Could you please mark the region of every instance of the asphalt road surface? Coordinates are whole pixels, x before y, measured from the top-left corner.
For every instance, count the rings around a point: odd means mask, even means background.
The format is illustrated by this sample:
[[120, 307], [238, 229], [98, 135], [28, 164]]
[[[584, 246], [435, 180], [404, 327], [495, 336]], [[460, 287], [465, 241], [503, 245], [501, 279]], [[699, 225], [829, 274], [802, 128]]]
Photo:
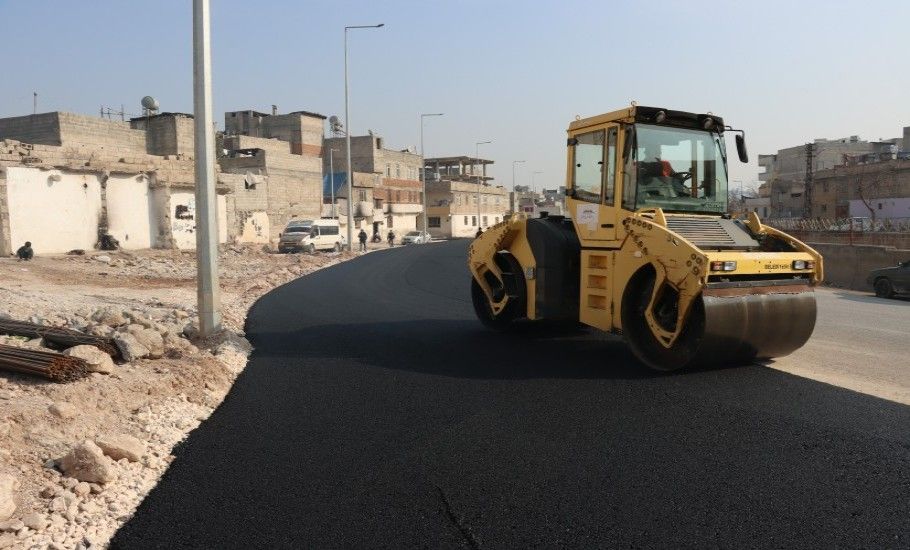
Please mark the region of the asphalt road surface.
[[[430, 547], [501, 548], [552, 547], [755, 548], [910, 547], [910, 407], [763, 366], [712, 369], [676, 375], [652, 375], [636, 364], [620, 339], [587, 332], [569, 333], [538, 325], [505, 337], [485, 330], [474, 318], [470, 305], [465, 242], [450, 242], [372, 253], [290, 283], [265, 296], [251, 311], [247, 327], [257, 349], [223, 405], [178, 450], [170, 470], [112, 542], [114, 548], [239, 548]], [[841, 345], [868, 348], [862, 341], [844, 340]]]

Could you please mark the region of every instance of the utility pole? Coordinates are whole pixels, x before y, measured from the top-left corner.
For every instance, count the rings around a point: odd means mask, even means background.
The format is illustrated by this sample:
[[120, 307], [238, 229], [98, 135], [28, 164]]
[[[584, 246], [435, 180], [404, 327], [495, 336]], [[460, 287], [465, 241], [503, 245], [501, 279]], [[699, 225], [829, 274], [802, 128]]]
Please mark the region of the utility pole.
[[195, 215], [197, 255], [197, 298], [200, 335], [205, 338], [221, 330], [220, 295], [218, 272], [217, 219], [214, 161], [214, 141], [212, 107], [210, 27], [209, 0], [193, 0], [193, 56], [195, 155]]
[[420, 114], [420, 153], [422, 161], [421, 162], [421, 175], [423, 183], [423, 231], [425, 235], [428, 234], [427, 188], [424, 143], [424, 119], [427, 117], [443, 116], [445, 113], [432, 113], [428, 114]]
[[352, 129], [349, 116], [349, 92], [348, 69], [348, 50], [347, 45], [348, 31], [352, 29], [379, 28], [383, 27], [384, 23], [374, 25], [368, 25], [348, 26], [344, 27], [344, 78], [345, 82], [344, 86], [345, 100], [345, 118], [347, 165], [347, 250], [352, 253], [353, 227], [353, 172], [351, 156], [351, 133]]
[[532, 194], [535, 192], [535, 177], [537, 174], [541, 174], [544, 172], [542, 171], [535, 171], [533, 172], [532, 173], [531, 188], [530, 190]]
[[527, 162], [524, 160], [517, 160], [512, 162], [512, 183], [513, 193], [515, 192], [516, 188], [516, 179], [515, 175], [516, 165], [519, 164]]
[[[476, 176], [478, 185], [477, 192], [477, 223], [478, 229], [482, 229], [481, 197], [481, 192], [482, 182], [480, 172], [477, 172]], [[490, 144], [492, 141], [475, 142], [475, 171], [477, 162], [482, 166], [479, 157], [479, 146], [485, 144]]]
[[807, 219], [811, 218], [812, 210], [813, 169], [815, 149], [814, 143], [807, 143], [805, 146], [806, 168], [805, 176], [804, 203], [803, 218]]

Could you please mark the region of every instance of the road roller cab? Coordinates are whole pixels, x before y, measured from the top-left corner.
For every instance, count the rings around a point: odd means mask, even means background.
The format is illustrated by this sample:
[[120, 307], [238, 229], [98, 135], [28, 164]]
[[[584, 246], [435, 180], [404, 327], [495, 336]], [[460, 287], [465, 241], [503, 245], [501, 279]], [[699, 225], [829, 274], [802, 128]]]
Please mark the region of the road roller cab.
[[788, 235], [761, 223], [754, 213], [746, 219], [732, 219], [727, 210], [728, 181], [725, 133], [735, 133], [738, 157], [747, 162], [743, 132], [727, 127], [719, 116], [636, 106], [570, 123], [568, 131], [566, 216], [529, 219], [518, 213], [473, 241], [469, 255], [473, 300], [479, 319], [489, 326], [503, 328], [520, 319], [557, 319], [578, 321], [601, 330], [623, 334], [639, 360], [657, 370], [675, 370], [695, 363], [736, 362], [786, 355], [804, 344], [814, 328], [816, 311], [813, 290], [822, 280], [822, 258], [816, 251]]

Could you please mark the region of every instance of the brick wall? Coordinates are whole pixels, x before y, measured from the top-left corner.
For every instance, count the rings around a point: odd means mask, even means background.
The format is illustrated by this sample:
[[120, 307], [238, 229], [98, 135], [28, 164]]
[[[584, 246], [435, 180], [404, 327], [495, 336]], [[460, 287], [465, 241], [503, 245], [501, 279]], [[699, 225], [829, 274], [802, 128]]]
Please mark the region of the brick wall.
[[6, 176], [6, 172], [2, 166], [0, 166], [0, 256], [8, 256], [13, 252], [12, 245], [9, 236], [10, 231], [9, 222], [9, 215], [7, 195]]
[[25, 116], [5, 118], [0, 119], [0, 139], [10, 139], [32, 144], [61, 145], [59, 117], [57, 112], [51, 112]]
[[181, 154], [190, 157], [194, 157], [194, 120], [190, 116], [176, 115], [160, 115], [147, 118], [137, 118], [130, 121], [130, 128], [145, 131], [146, 135], [147, 154], [158, 155], [174, 155]]
[[146, 154], [147, 150], [146, 135], [144, 131], [131, 129], [129, 122], [124, 122], [71, 113], [59, 112], [58, 117], [61, 142], [62, 146], [73, 145], [86, 146], [98, 149], [110, 148], [130, 151], [135, 153]]
[[290, 154], [290, 150], [288, 142], [272, 138], [267, 138], [238, 135], [226, 135], [224, 138], [224, 147], [229, 150], [248, 149], [261, 149], [268, 152]]

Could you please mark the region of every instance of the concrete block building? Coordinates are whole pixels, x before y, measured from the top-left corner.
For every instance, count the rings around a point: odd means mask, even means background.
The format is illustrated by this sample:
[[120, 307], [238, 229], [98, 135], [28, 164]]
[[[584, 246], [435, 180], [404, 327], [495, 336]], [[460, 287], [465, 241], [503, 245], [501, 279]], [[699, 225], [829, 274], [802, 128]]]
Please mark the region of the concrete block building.
[[454, 238], [473, 237], [479, 228], [485, 229], [504, 220], [510, 209], [509, 193], [501, 186], [493, 185], [493, 178], [486, 175], [486, 166], [492, 164], [492, 160], [463, 156], [426, 159], [428, 231], [435, 237], [444, 238]]
[[759, 179], [762, 183], [760, 193], [770, 198], [770, 213], [774, 218], [803, 217], [806, 204], [806, 192], [805, 185], [807, 168], [811, 167], [812, 173], [831, 169], [845, 163], [847, 158], [868, 155], [893, 155], [902, 149], [905, 142], [910, 143], [910, 127], [904, 129], [904, 137], [875, 141], [862, 140], [857, 136], [851, 136], [839, 139], [815, 139], [812, 143], [779, 149], [776, 153], [759, 155], [758, 160], [759, 167], [765, 170], [759, 174]]
[[[53, 112], [0, 119], [0, 254], [8, 254], [28, 239], [38, 254], [95, 248], [106, 234], [115, 237], [124, 248], [195, 248], [195, 183], [191, 115], [168, 113], [127, 122], [62, 112]], [[231, 192], [230, 175], [219, 175], [217, 203], [220, 242], [226, 242], [232, 232], [228, 222], [227, 195]]]
[[[419, 170], [423, 161], [422, 156], [413, 151], [386, 148], [383, 137], [373, 134], [351, 137], [351, 163], [354, 174], [352, 185], [354, 194], [354, 231], [365, 228], [368, 233], [378, 232], [384, 235], [390, 229], [401, 235], [422, 226], [423, 201]], [[332, 157], [334, 174], [323, 179], [328, 191], [329, 179], [335, 182], [336, 211], [340, 222], [345, 227], [347, 223], [347, 198], [346, 183], [347, 162], [345, 138], [337, 137], [324, 140], [324, 151], [334, 150]], [[329, 156], [326, 152], [323, 156], [323, 168], [326, 174], [330, 173]]]
[[324, 133], [324, 116], [306, 111], [298, 111], [282, 115], [261, 113], [257, 111], [233, 111], [224, 114], [225, 133], [222, 142], [222, 157], [217, 160], [222, 172], [242, 176], [233, 185], [233, 192], [228, 201], [228, 210], [234, 217], [230, 221], [244, 241], [269, 242], [275, 239], [290, 219], [315, 219], [320, 217], [322, 204], [322, 141]]
[[910, 158], [894, 158], [882, 160], [867, 158], [868, 162], [858, 158], [850, 158], [846, 164], [814, 173], [811, 212], [812, 218], [834, 218], [861, 217], [879, 220], [892, 219], [910, 219]]

